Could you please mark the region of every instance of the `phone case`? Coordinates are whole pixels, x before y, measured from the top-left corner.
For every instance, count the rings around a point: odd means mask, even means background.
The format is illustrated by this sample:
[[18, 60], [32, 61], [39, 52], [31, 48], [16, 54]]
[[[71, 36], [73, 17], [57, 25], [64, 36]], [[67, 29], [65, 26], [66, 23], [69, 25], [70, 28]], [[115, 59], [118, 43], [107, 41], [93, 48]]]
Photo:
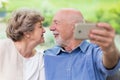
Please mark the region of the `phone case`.
[[96, 28], [96, 24], [92, 23], [80, 23], [75, 25], [74, 36], [75, 39], [89, 39], [88, 34], [89, 36], [89, 31], [94, 28]]

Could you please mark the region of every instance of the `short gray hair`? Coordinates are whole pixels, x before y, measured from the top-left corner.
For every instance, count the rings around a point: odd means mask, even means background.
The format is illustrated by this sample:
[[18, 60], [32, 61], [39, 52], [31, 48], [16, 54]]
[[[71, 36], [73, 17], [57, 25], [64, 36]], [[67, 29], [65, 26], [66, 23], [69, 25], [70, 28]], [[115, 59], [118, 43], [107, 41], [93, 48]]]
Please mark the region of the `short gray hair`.
[[39, 12], [36, 10], [25, 8], [21, 8], [23, 9], [19, 9], [13, 12], [11, 17], [8, 22], [7, 30], [6, 31], [7, 37], [12, 39], [14, 41], [18, 41], [22, 39], [24, 35], [23, 33], [26, 32], [30, 32], [34, 30], [34, 27], [35, 23], [44, 21], [44, 17], [42, 16], [41, 16], [40, 12]]

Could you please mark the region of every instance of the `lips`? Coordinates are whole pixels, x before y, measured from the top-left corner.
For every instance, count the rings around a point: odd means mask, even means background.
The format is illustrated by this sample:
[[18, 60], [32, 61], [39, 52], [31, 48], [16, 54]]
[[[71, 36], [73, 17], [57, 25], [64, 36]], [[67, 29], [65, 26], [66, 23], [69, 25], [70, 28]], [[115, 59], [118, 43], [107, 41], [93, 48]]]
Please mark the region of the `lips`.
[[44, 34], [42, 34], [41, 37], [44, 37]]
[[53, 32], [53, 34], [56, 38], [59, 34], [58, 32]]

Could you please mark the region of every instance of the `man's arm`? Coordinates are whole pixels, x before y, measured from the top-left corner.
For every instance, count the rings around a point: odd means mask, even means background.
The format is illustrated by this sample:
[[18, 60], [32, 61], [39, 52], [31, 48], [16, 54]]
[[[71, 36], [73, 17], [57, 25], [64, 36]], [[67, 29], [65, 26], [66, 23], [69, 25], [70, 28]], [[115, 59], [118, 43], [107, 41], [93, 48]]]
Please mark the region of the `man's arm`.
[[111, 76], [108, 76], [106, 80], [120, 80], [120, 69], [117, 73]]
[[109, 24], [105, 23], [98, 23], [97, 26], [98, 27], [101, 29], [94, 29], [90, 31], [90, 36], [89, 34], [90, 38], [91, 42], [92, 42], [100, 46], [103, 51], [103, 56], [102, 61], [103, 59], [103, 64], [106, 68], [110, 69], [115, 67], [116, 66], [118, 62], [120, 57], [119, 52], [116, 47], [114, 42], [115, 32], [114, 30]]

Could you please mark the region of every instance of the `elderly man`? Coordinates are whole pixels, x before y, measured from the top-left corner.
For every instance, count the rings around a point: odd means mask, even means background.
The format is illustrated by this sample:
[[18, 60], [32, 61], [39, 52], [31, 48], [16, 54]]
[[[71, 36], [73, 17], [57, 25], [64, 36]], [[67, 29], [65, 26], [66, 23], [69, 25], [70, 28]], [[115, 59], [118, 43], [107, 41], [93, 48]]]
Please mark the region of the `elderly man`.
[[84, 22], [84, 19], [80, 11], [73, 9], [62, 9], [56, 13], [53, 19], [50, 29], [52, 31], [55, 38], [57, 44], [54, 48], [46, 50], [44, 58], [45, 58], [45, 68], [46, 80], [105, 80], [107, 76], [113, 74], [117, 71], [120, 66], [119, 55], [118, 51], [115, 46], [114, 41], [115, 32], [111, 26], [109, 24], [105, 23], [97, 23], [96, 26], [97, 27], [102, 29], [92, 29], [89, 34], [90, 43], [85, 40], [75, 39], [73, 33], [74, 35], [74, 28], [75, 24]]

